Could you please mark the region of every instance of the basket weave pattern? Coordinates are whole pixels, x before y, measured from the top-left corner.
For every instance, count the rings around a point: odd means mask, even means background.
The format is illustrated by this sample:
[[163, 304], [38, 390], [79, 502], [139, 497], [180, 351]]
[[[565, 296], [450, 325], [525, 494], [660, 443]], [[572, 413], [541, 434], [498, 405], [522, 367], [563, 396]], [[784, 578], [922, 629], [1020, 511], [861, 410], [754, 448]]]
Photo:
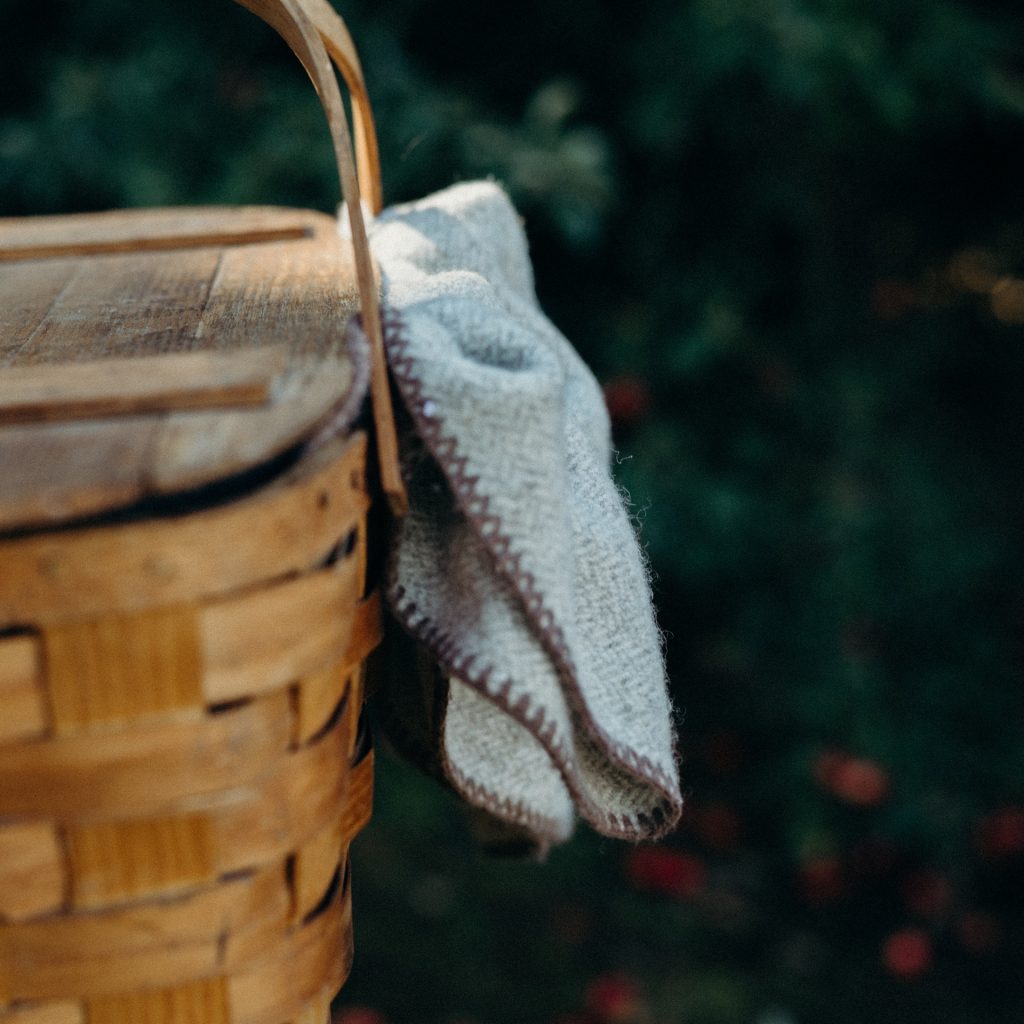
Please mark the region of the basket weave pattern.
[[366, 598], [366, 438], [359, 433], [300, 462], [288, 475], [239, 499], [195, 511], [0, 539], [0, 1021], [22, 1024], [173, 1024], [322, 1024], [351, 961], [348, 844], [370, 815], [373, 759], [359, 733], [365, 658], [380, 639], [380, 608], [375, 594]]

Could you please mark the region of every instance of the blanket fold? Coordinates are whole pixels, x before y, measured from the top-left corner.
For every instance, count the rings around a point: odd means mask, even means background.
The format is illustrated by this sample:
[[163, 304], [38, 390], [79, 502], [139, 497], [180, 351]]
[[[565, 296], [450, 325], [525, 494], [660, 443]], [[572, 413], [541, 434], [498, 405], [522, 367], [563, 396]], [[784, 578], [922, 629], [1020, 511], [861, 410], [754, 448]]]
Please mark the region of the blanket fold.
[[371, 248], [382, 272], [385, 343], [389, 364], [411, 422], [402, 445], [411, 512], [399, 527], [389, 571], [388, 595], [394, 615], [440, 666], [426, 693], [385, 693], [399, 732], [415, 738], [414, 757], [443, 776], [469, 804], [523, 834], [541, 848], [569, 837], [577, 813], [601, 833], [631, 839], [658, 836], [673, 827], [681, 808], [671, 711], [647, 571], [626, 510], [610, 474], [610, 427], [599, 385], [572, 347], [540, 310], [535, 295], [525, 236], [510, 201], [496, 184], [481, 182], [456, 186], [424, 200], [385, 211], [370, 228]]

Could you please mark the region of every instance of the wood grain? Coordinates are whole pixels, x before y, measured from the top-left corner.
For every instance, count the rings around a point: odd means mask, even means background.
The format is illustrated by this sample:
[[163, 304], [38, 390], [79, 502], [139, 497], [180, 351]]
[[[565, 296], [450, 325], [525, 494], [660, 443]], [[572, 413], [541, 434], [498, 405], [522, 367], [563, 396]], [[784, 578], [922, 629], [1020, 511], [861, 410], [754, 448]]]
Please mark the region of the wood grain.
[[275, 954], [229, 981], [229, 994], [235, 1024], [279, 1024], [283, 1021], [294, 1021], [310, 1004], [319, 1000], [324, 993], [337, 991], [348, 976], [352, 962], [351, 895], [347, 887], [322, 913], [294, 932]]
[[0, 476], [5, 484], [0, 490], [0, 535], [11, 529], [59, 523], [131, 504], [151, 491], [145, 482], [152, 460], [152, 451], [163, 429], [160, 416], [122, 417], [118, 420], [0, 427]]
[[243, 785], [281, 768], [291, 737], [288, 694], [279, 692], [198, 722], [158, 721], [151, 725], [140, 725], [130, 732], [114, 731], [102, 736], [83, 732], [42, 744], [33, 742], [0, 746], [0, 816], [72, 818], [110, 818], [119, 809], [139, 815], [156, 814], [191, 798]]
[[[363, 658], [381, 639], [381, 610], [378, 598], [357, 602], [363, 576], [351, 558], [322, 571], [205, 605], [197, 614], [201, 669], [200, 687], [203, 704], [220, 704], [265, 694], [292, 681], [309, 677], [301, 686], [297, 706], [297, 734], [303, 743], [321, 728], [334, 707], [330, 703], [337, 671], [347, 680], [352, 665]], [[51, 718], [44, 692], [39, 642], [31, 637], [0, 638], [0, 742], [42, 736]], [[104, 720], [97, 708], [110, 704], [106, 695], [85, 696], [74, 691], [64, 697], [63, 724], [57, 727], [67, 732], [72, 709], [86, 701], [93, 721]], [[95, 619], [48, 632], [49, 648], [59, 663], [61, 640], [103, 629]], [[152, 713], [177, 707], [144, 685], [130, 700], [137, 713]], [[65, 646], [71, 679], [87, 672], [98, 679], [78, 648]], [[50, 700], [61, 702], [59, 682]], [[180, 652], [175, 653], [171, 664], [180, 664]], [[332, 660], [340, 660], [341, 668], [329, 667]], [[124, 629], [124, 618], [116, 619]]]
[[[182, 251], [130, 251], [0, 265], [0, 366], [92, 361], [118, 355], [145, 357], [173, 351], [221, 351], [241, 345], [250, 350], [264, 344], [287, 345], [290, 352], [320, 356], [341, 351], [341, 334], [349, 315], [358, 307], [350, 250], [341, 243], [333, 217], [311, 211], [278, 209], [273, 216], [292, 227], [295, 237], [272, 243], [200, 246]], [[168, 229], [178, 215], [221, 223], [228, 234], [249, 220], [246, 208], [212, 208], [202, 211], [141, 210], [40, 219], [42, 231], [75, 230], [76, 223], [97, 219], [92, 233], [143, 236]], [[241, 323], [258, 332], [235, 331], [227, 338], [222, 330]], [[0, 219], [0, 238], [10, 222]], [[207, 298], [217, 296], [207, 316]], [[22, 230], [27, 232], [36, 219], [30, 218]]]
[[350, 561], [334, 567], [246, 595], [208, 605], [199, 616], [203, 664], [202, 691], [208, 703], [221, 703], [264, 693], [307, 676], [333, 672], [330, 666], [346, 653], [359, 615], [357, 600], [361, 578]]
[[0, 744], [41, 734], [47, 724], [42, 687], [40, 653], [38, 639], [30, 636], [15, 636], [0, 640]]
[[0, 219], [0, 262], [35, 261], [101, 254], [129, 253], [253, 244], [300, 239], [310, 233], [311, 227], [296, 219], [296, 211], [271, 207], [232, 207], [228, 218], [224, 207], [179, 207], [144, 211], [110, 211], [95, 213]]
[[225, 978], [214, 978], [177, 986], [127, 994], [95, 997], [88, 1003], [88, 1024], [177, 1024], [184, 1022], [199, 1024], [232, 1024]]
[[161, 354], [194, 350], [193, 341], [220, 258], [220, 249], [210, 248], [178, 253], [117, 254], [81, 258], [80, 266], [35, 329], [29, 343], [20, 345], [11, 366], [24, 366], [89, 361], [106, 358]]
[[0, 827], [0, 920], [16, 921], [59, 910], [63, 906], [66, 894], [66, 883], [62, 845], [56, 830], [47, 822], [23, 822]]
[[71, 906], [77, 909], [109, 906], [135, 897], [172, 892], [212, 881], [217, 877], [212, 849], [209, 818], [197, 813], [132, 821], [104, 822], [85, 825], [72, 825], [67, 828], [71, 873]]
[[87, 1024], [84, 1008], [79, 1002], [55, 1002], [23, 1007], [6, 1011], [0, 1010], [0, 1024]]
[[[0, 267], [0, 368], [14, 364], [22, 352], [31, 351], [37, 329], [73, 279], [80, 267], [79, 260], [65, 259], [43, 263], [29, 262]], [[0, 218], [0, 235], [9, 222]]]
[[271, 400], [273, 384], [285, 365], [285, 350], [279, 346], [231, 355], [204, 352], [129, 359], [106, 359], [97, 362], [8, 367], [0, 377], [0, 425], [90, 419], [181, 410], [263, 405]]
[[[165, 239], [180, 215], [184, 223], [237, 235], [238, 244], [0, 263], [0, 369], [0, 438], [0, 531], [97, 513], [144, 497], [193, 487], [258, 465], [308, 435], [353, 386], [352, 368], [343, 338], [346, 322], [358, 303], [350, 251], [341, 243], [332, 217], [305, 211], [273, 210], [258, 213], [289, 233], [287, 240], [255, 244], [245, 241], [254, 216], [244, 208], [203, 211], [137, 211], [66, 218], [69, 230], [99, 247], [106, 236], [114, 246], [148, 234]], [[28, 237], [30, 222], [0, 223], [0, 236]], [[177, 355], [155, 373], [123, 363]], [[40, 230], [56, 237], [65, 218], [46, 218]], [[90, 363], [117, 360], [108, 379]], [[83, 414], [92, 418], [86, 423], [65, 422]], [[114, 372], [127, 378], [115, 387]]]
[[151, 610], [130, 616], [115, 615], [48, 628], [42, 634], [54, 734], [60, 736], [117, 723], [135, 723], [146, 717], [190, 710], [197, 716], [203, 708], [201, 651], [196, 608], [186, 605]]
[[170, 901], [141, 904], [104, 912], [93, 912], [0, 926], [0, 999], [59, 999], [116, 994], [212, 977], [251, 962], [269, 951], [283, 931], [290, 903], [283, 873], [275, 867]]
[[337, 458], [338, 450], [319, 452], [308, 466], [301, 467], [298, 479], [286, 478], [249, 499], [175, 518], [145, 520], [124, 524], [0, 540], [0, 626], [33, 623], [48, 625], [218, 596], [260, 581], [268, 581], [312, 568], [330, 553], [338, 538], [358, 523], [370, 505], [362, 486], [366, 438], [356, 434], [343, 444], [342, 458]]
[[[353, 721], [358, 718], [358, 706], [352, 702], [334, 725], [313, 743], [287, 753], [276, 770], [257, 779], [193, 801], [194, 811], [152, 816], [79, 823], [72, 818], [64, 824], [68, 861], [65, 869], [64, 847], [56, 826], [46, 821], [0, 826], [0, 918], [19, 921], [51, 913], [67, 905], [78, 909], [95, 908], [186, 890], [238, 872], [278, 863], [326, 831], [338, 834], [338, 851], [348, 846], [370, 810], [364, 770], [350, 792], [346, 748]], [[81, 808], [87, 817], [91, 807]]]

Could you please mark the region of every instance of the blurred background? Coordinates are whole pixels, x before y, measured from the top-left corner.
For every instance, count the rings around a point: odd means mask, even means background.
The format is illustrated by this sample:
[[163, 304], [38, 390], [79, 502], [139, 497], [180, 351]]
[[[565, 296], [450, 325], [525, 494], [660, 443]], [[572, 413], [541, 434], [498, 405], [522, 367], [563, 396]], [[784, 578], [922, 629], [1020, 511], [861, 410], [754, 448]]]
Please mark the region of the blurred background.
[[[527, 222], [542, 303], [604, 382], [620, 455], [615, 471], [629, 493], [653, 565], [679, 720], [688, 806], [681, 829], [662, 845], [632, 847], [582, 832], [543, 866], [487, 860], [476, 851], [459, 808], [435, 786], [381, 750], [375, 820], [355, 848], [356, 966], [340, 1005], [344, 1024], [1018, 1024], [1024, 1017], [1024, 745], [1021, 389], [1024, 375], [1024, 12], [993, 0], [652, 0], [628, 9], [596, 0], [516, 3], [344, 0], [378, 113], [388, 201], [413, 198], [461, 179], [490, 174], [506, 184]], [[312, 89], [287, 50], [261, 22], [226, 0], [0, 0], [0, 215], [187, 203], [271, 203], [332, 209], [338, 195], [328, 136]]]

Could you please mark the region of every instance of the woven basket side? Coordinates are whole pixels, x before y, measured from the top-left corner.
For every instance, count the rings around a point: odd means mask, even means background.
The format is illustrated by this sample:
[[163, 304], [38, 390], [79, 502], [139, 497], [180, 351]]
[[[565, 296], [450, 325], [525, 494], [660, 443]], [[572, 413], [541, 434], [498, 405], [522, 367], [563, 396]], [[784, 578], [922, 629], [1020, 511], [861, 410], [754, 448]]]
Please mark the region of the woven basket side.
[[[323, 1020], [330, 998], [346, 977], [351, 954], [347, 845], [370, 816], [373, 759], [358, 735], [366, 657], [381, 638], [379, 597], [364, 598], [366, 563], [365, 439], [357, 437], [273, 487], [223, 507], [159, 521], [147, 520], [0, 542], [0, 562], [14, 566], [0, 585], [0, 605], [15, 628], [0, 636], [0, 696], [13, 709], [0, 734], [0, 1022], [118, 1024], [287, 1024]], [[79, 594], [85, 579], [103, 577], [102, 593]], [[312, 508], [316, 513], [302, 545], [295, 535]], [[100, 551], [108, 556], [106, 574], [90, 562]]]

